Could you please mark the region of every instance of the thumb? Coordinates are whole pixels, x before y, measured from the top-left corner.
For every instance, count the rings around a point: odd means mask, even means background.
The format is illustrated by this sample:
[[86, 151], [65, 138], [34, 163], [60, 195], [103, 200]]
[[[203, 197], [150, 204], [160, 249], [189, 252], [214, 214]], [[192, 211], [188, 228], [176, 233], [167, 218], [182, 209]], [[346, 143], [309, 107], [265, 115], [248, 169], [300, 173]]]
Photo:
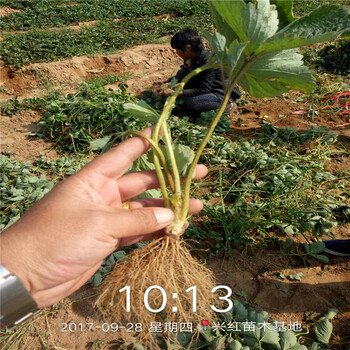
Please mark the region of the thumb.
[[112, 235], [117, 239], [126, 238], [134, 236], [151, 234], [164, 228], [172, 222], [174, 218], [174, 214], [173, 211], [167, 208], [155, 207], [147, 207], [149, 208], [122, 209], [122, 213], [118, 210], [118, 215], [113, 214], [113, 218], [111, 222], [113, 228]]

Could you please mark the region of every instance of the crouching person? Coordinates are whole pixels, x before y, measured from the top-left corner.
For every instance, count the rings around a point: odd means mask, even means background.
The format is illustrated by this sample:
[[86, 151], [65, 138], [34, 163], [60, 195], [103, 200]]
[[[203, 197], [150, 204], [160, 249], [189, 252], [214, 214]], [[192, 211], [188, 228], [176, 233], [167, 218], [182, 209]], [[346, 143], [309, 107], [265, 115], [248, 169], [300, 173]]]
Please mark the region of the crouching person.
[[[187, 113], [197, 116], [202, 112], [216, 110], [220, 107], [224, 97], [224, 91], [222, 79], [222, 71], [218, 68], [204, 71], [190, 79], [185, 85], [183, 91], [178, 95], [184, 97], [185, 101], [182, 107]], [[177, 82], [181, 82], [182, 79], [193, 70], [206, 64], [209, 60], [211, 54], [210, 51], [205, 49], [201, 38], [197, 32], [191, 29], [184, 29], [175, 34], [171, 40], [171, 47], [176, 50], [176, 54], [183, 59], [184, 63], [181, 66], [175, 77]], [[224, 113], [229, 113], [236, 108], [234, 101], [241, 96], [237, 85], [233, 91]], [[174, 91], [168, 88], [163, 92], [163, 96], [170, 96]]]

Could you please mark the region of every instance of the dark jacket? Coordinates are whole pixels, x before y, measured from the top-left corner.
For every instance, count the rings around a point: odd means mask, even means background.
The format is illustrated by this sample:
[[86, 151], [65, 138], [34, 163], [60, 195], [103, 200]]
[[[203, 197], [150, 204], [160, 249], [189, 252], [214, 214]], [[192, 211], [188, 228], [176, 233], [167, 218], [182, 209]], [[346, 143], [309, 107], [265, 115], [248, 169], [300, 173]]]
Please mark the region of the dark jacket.
[[[222, 83], [222, 73], [220, 69], [218, 68], [215, 69], [210, 69], [200, 73], [194, 77], [188, 82], [186, 84], [183, 91], [186, 98], [189, 98], [194, 96], [212, 93], [216, 95], [222, 101], [224, 94]], [[181, 66], [181, 69], [177, 72], [176, 77], [179, 83], [188, 73], [197, 68], [202, 66], [208, 62], [211, 54], [209, 50], [202, 50], [188, 63]], [[235, 88], [231, 96], [234, 100], [240, 97], [239, 90]]]

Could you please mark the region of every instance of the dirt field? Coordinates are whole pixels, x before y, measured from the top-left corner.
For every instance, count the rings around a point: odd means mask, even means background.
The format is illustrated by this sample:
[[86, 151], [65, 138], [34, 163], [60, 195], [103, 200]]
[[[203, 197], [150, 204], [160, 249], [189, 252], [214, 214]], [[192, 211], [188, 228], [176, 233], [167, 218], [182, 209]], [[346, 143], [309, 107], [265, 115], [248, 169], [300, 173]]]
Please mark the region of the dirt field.
[[[350, 334], [350, 259], [331, 257], [329, 264], [322, 264], [315, 261], [313, 266], [305, 267], [299, 257], [280, 255], [275, 251], [257, 250], [253, 251], [235, 251], [235, 259], [210, 260], [209, 267], [215, 272], [218, 284], [230, 285], [234, 292], [245, 291], [247, 299], [254, 305], [256, 310], [264, 310], [270, 313], [272, 319], [276, 319], [281, 322], [304, 322], [313, 318], [315, 313], [321, 313], [334, 306], [340, 311], [334, 319], [334, 341]], [[46, 91], [45, 84], [55, 85], [65, 92], [74, 92], [76, 85], [91, 77], [108, 73], [127, 76], [128, 90], [137, 95], [150, 88], [155, 81], [163, 80], [175, 72], [180, 62], [175, 56], [167, 43], [140, 46], [107, 56], [97, 55], [93, 57], [75, 57], [69, 60], [50, 63], [31, 64], [16, 72], [7, 67], [1, 67], [1, 86], [7, 93], [0, 93], [0, 100], [4, 101], [16, 96], [20, 99], [44, 95]], [[50, 346], [50, 349], [94, 349], [99, 340], [101, 349], [120, 349], [115, 334], [95, 329], [90, 332], [63, 332], [64, 323], [92, 323], [100, 325], [104, 322], [98, 316], [93, 306], [96, 290], [90, 286], [85, 286], [57, 306], [45, 309], [33, 324], [35, 332], [27, 336], [28, 348], [33, 345], [35, 350], [40, 348], [40, 334]], [[293, 113], [307, 107], [302, 103], [295, 103], [298, 92], [292, 92], [288, 98], [260, 99], [248, 98], [248, 104], [240, 107], [230, 117], [233, 122], [233, 131], [239, 135], [251, 135], [257, 132], [261, 125], [261, 119], [267, 116], [270, 123], [280, 127], [290, 126], [297, 129], [308, 129], [313, 123], [310, 118]], [[48, 159], [57, 159], [59, 155], [50, 143], [36, 138], [29, 138], [28, 134], [36, 129], [36, 124], [40, 118], [38, 113], [31, 111], [25, 111], [12, 116], [1, 116], [1, 152], [12, 152], [12, 156], [21, 161], [37, 159], [43, 152]], [[314, 124], [323, 125], [340, 135], [340, 141], [348, 151], [350, 144], [350, 130], [338, 126], [348, 122], [349, 115], [340, 116], [329, 113], [323, 113], [315, 117]], [[286, 275], [303, 271], [302, 281], [280, 281], [274, 274], [278, 270]], [[349, 157], [345, 156], [339, 161], [329, 164], [330, 171], [350, 169]], [[350, 238], [350, 224], [342, 227], [334, 228], [332, 232], [339, 238]], [[285, 293], [275, 287], [275, 282], [279, 282], [281, 286], [288, 288], [289, 292]], [[112, 85], [106, 88], [116, 87]]]

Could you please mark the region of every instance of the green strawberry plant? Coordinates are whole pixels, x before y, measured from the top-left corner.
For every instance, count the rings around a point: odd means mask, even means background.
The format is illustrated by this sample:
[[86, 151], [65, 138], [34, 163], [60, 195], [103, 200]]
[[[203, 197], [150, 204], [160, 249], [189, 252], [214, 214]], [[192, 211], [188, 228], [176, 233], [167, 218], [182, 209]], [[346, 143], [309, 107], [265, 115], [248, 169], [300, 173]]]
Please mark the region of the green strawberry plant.
[[[332, 345], [329, 342], [333, 329], [332, 320], [339, 311], [333, 308], [329, 309], [324, 316], [320, 317], [312, 326], [295, 323], [279, 322], [275, 320], [269, 321], [269, 314], [265, 311], [256, 311], [245, 302], [241, 302], [237, 300], [233, 300], [233, 306], [231, 310], [223, 315], [221, 320], [213, 323], [208, 327], [204, 327], [200, 324], [196, 325], [200, 335], [194, 340], [191, 333], [180, 332], [168, 340], [163, 340], [163, 348], [176, 350], [181, 349], [193, 350], [200, 349], [225, 350], [308, 350], [327, 349]], [[122, 345], [120, 349], [126, 349], [132, 344], [135, 349], [146, 350], [151, 349], [135, 342], [127, 342]], [[313, 339], [305, 336], [309, 334], [311, 329], [314, 334]], [[131, 341], [136, 339], [129, 338]]]
[[[311, 93], [315, 87], [312, 71], [303, 64], [302, 57], [298, 52], [299, 47], [335, 39], [342, 35], [350, 35], [350, 17], [347, 9], [334, 5], [323, 5], [305, 16], [295, 20], [291, 13], [293, 1], [275, 1], [273, 6], [269, 0], [246, 1], [242, 0], [227, 1], [211, 0], [209, 4], [211, 12], [217, 31], [213, 34], [207, 32], [203, 34], [209, 42], [213, 51], [211, 58], [207, 64], [192, 71], [178, 84], [173, 95], [168, 98], [160, 115], [142, 100], [138, 104], [126, 103], [123, 107], [135, 116], [133, 117], [156, 124], [151, 138], [144, 136], [141, 132], [128, 131], [125, 136], [138, 135], [147, 139], [153, 148], [153, 161], [158, 177], [165, 205], [174, 211], [175, 219], [167, 230], [170, 235], [178, 236], [183, 233], [183, 227], [188, 215], [190, 186], [198, 161], [225, 109], [234, 86], [238, 84], [252, 96], [262, 98], [280, 95], [292, 89], [296, 89]], [[188, 147], [176, 144], [172, 140], [167, 122], [179, 94], [190, 79], [205, 70], [219, 67], [228, 79], [225, 88], [225, 95], [221, 105], [207, 130], [206, 134], [195, 153]], [[187, 179], [181, 184], [181, 175]], [[168, 181], [170, 192], [166, 186]], [[280, 23], [279, 17], [284, 18]]]

